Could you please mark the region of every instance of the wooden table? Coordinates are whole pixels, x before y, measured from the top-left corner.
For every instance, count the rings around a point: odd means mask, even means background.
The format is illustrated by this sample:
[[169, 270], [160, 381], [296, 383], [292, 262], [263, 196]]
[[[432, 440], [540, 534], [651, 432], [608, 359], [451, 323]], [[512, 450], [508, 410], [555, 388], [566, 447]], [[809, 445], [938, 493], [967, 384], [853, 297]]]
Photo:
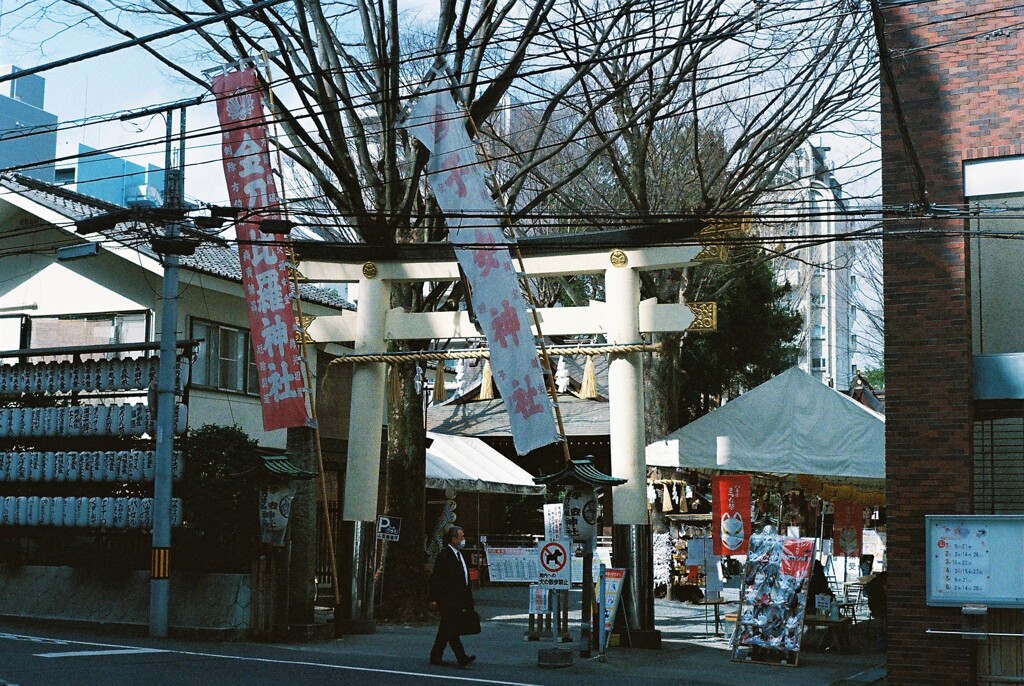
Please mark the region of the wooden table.
[[842, 616], [837, 619], [832, 619], [827, 615], [813, 615], [809, 614], [804, 616], [804, 624], [807, 629], [818, 627], [825, 627], [820, 640], [814, 650], [823, 651], [834, 646], [840, 653], [847, 653], [851, 651], [852, 647], [849, 633], [849, 629], [852, 624], [851, 618]]

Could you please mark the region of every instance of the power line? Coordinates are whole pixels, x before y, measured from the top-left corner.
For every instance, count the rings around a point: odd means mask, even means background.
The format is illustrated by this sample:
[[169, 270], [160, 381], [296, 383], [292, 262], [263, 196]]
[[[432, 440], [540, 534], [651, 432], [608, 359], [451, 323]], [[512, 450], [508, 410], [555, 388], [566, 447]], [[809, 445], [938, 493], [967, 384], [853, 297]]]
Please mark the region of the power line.
[[0, 83], [31, 75], [116, 52], [131, 47], [141, 45], [164, 38], [200, 28], [204, 26], [271, 7], [287, 0], [263, 0], [240, 9], [219, 13], [202, 20], [189, 22], [169, 29], [72, 56], [27, 69], [20, 69], [9, 74], [0, 76]]
[[[674, 41], [658, 47], [644, 48], [638, 51], [610, 54], [600, 58], [592, 58], [589, 63], [598, 64], [602, 62], [637, 56], [649, 55], [664, 50], [668, 47], [678, 47], [731, 38], [748, 33], [756, 33], [759, 29], [752, 29], [748, 31], [740, 30], [722, 32], [716, 35], [706, 35], [696, 38]], [[297, 78], [304, 78], [317, 75], [344, 75], [350, 73], [354, 74], [362, 70], [357, 67], [336, 69], [327, 69], [310, 72], [289, 73], [283, 78], [276, 80], [276, 83], [288, 83]], [[796, 19], [772, 28], [781, 28], [811, 22], [819, 22], [826, 18], [837, 18], [853, 12], [847, 12], [831, 17], [818, 14], [813, 17]], [[399, 60], [400, 64], [408, 64], [434, 57], [435, 52], [426, 50], [418, 54], [414, 53]], [[17, 73], [0, 78], [0, 82], [51, 68], [59, 63], [55, 62], [31, 69], [18, 71]], [[567, 68], [565, 64], [550, 66], [540, 70], [522, 72], [516, 76], [524, 78]], [[83, 126], [121, 118], [122, 112], [110, 114], [110, 120], [101, 120], [83, 121]], [[83, 53], [61, 61], [77, 62], [90, 57], [93, 53]], [[203, 21], [177, 27], [177, 30], [186, 30], [214, 20], [212, 17]], [[489, 85], [494, 80], [485, 78], [475, 81], [477, 85]], [[147, 42], [159, 33], [151, 36], [134, 39], [141, 43]], [[235, 11], [240, 13], [250, 11], [261, 5], [255, 5], [243, 10]], [[684, 21], [669, 28], [680, 28], [686, 25]], [[551, 29], [551, 33], [565, 28], [559, 25]], [[496, 42], [510, 41], [514, 38], [500, 38]], [[545, 55], [535, 55], [529, 59], [545, 58]], [[645, 28], [645, 33], [631, 38], [635, 40], [647, 33]], [[670, 0], [666, 4], [674, 7], [675, 3]], [[372, 105], [372, 94], [366, 94], [370, 99]], [[407, 95], [403, 99], [415, 96]], [[579, 62], [577, 66], [585, 63]], [[582, 20], [576, 23], [582, 24]], [[514, 35], [511, 31], [508, 35]]]
[[[311, 112], [300, 115], [295, 121], [300, 121], [308, 117], [323, 116], [328, 113], [322, 110], [319, 112]], [[121, 149], [132, 149], [132, 147], [139, 147], [139, 144], [121, 146], [118, 148], [110, 148], [105, 152]], [[604, 135], [620, 133], [621, 129], [603, 132]], [[659, 49], [652, 48], [646, 50], [644, 54], [651, 54]], [[514, 151], [510, 151], [507, 158], [510, 158], [518, 153]], [[622, 55], [610, 56], [606, 59], [618, 59]], [[556, 149], [560, 144], [556, 143], [549, 146]], [[190, 138], [197, 136], [201, 134], [193, 134]], [[35, 166], [39, 163], [34, 163], [30, 166]], [[70, 155], [69, 157], [60, 159], [71, 159]], [[760, 91], [759, 95], [764, 95]], [[578, 144], [578, 140], [573, 142]], [[582, 140], [586, 140], [585, 136]]]

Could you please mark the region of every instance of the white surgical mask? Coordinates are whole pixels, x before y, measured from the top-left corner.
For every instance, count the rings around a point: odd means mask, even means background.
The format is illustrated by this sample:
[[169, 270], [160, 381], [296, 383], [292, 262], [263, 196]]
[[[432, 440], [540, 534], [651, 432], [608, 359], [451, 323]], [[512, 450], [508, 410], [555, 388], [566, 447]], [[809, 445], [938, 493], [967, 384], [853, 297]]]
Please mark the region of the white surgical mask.
[[458, 542], [458, 547], [460, 550], [465, 548], [466, 541], [464, 539]]

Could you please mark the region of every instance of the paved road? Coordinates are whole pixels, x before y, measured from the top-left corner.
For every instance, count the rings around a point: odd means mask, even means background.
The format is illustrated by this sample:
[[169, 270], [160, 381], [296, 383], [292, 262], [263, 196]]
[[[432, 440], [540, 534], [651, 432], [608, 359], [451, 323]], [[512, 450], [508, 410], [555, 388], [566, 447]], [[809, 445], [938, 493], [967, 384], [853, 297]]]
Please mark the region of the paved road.
[[730, 662], [725, 638], [708, 636], [709, 626], [706, 607], [659, 601], [656, 609], [663, 638], [663, 650], [611, 649], [605, 663], [575, 657], [572, 668], [553, 670], [537, 666], [538, 650], [554, 644], [523, 641], [528, 616], [522, 611], [523, 589], [487, 588], [479, 592], [476, 605], [484, 620], [483, 634], [466, 638], [467, 647], [479, 657], [468, 670], [429, 666], [426, 659], [435, 629], [431, 623], [414, 625], [380, 624], [376, 633], [305, 644], [220, 643], [127, 636], [52, 624], [44, 625], [0, 618], [0, 686], [103, 686], [110, 684], [138, 686], [301, 686], [322, 684], [364, 686], [479, 686], [631, 686], [636, 685], [741, 686], [767, 680], [775, 686], [872, 684], [885, 673], [869, 675], [885, 658], [862, 644], [854, 654], [808, 653], [796, 668]]
[[157, 686], [215, 686], [252, 683], [319, 685], [344, 683], [356, 686], [390, 684], [406, 685], [447, 683], [456, 684], [506, 684], [520, 686], [530, 683], [509, 675], [501, 679], [486, 676], [487, 667], [462, 670], [453, 667], [437, 668], [409, 656], [378, 656], [340, 655], [291, 649], [286, 646], [270, 646], [247, 644], [193, 644], [114, 637], [61, 639], [53, 631], [33, 630], [25, 633], [0, 632], [0, 683], [12, 686], [83, 686], [109, 684], [142, 684]]

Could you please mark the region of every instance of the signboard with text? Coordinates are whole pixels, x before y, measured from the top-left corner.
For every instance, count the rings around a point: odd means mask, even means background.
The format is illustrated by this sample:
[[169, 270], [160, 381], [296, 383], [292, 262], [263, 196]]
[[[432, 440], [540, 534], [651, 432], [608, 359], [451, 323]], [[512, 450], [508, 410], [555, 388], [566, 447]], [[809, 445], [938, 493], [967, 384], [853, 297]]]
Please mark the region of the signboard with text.
[[[605, 626], [605, 634], [606, 646], [612, 632], [621, 594], [622, 586], [626, 572], [624, 568], [607, 568], [605, 574], [605, 601], [603, 611], [603, 618]], [[595, 584], [595, 599], [600, 598], [600, 579], [595, 576], [597, 580]]]
[[961, 606], [965, 604], [981, 604], [1000, 607], [1024, 607], [1024, 515], [927, 515], [926, 520], [926, 603], [935, 606]]
[[548, 540], [559, 540], [563, 538], [562, 534], [563, 520], [563, 507], [562, 503], [550, 503], [544, 505], [544, 515], [545, 537]]
[[[537, 583], [539, 577], [538, 570], [540, 566], [537, 547], [485, 547], [485, 551], [488, 568], [488, 580], [493, 583]], [[607, 567], [611, 567], [611, 547], [599, 547], [595, 550], [593, 570], [593, 578], [597, 579], [599, 566], [603, 562]], [[576, 585], [582, 584], [582, 558], [577, 558], [569, 564], [572, 583]]]
[[536, 547], [486, 547], [485, 551], [488, 568], [488, 578], [491, 583], [535, 583], [538, 578], [537, 570], [538, 564]]
[[401, 524], [401, 518], [387, 515], [379, 515], [377, 519], [376, 536], [377, 540], [398, 541], [400, 536]]

